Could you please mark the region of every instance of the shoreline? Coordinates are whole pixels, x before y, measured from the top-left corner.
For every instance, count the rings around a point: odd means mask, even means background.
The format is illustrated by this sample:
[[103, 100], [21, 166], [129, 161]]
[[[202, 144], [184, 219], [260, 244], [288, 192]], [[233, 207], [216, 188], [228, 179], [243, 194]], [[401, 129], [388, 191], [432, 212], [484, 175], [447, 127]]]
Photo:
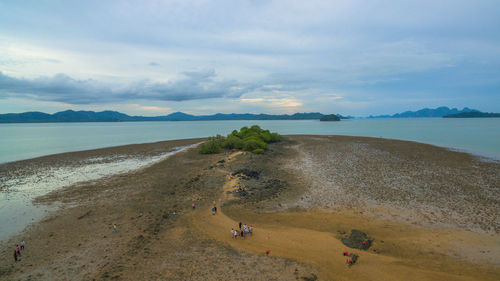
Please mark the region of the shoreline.
[[[236, 127], [248, 126], [256, 124], [284, 135], [304, 134], [313, 135], [336, 135], [378, 137], [421, 142], [448, 148], [458, 148], [467, 152], [500, 160], [500, 144], [496, 140], [500, 138], [500, 123], [493, 120], [482, 122], [442, 122], [442, 120], [424, 119], [413, 119], [393, 120], [381, 119], [373, 120], [369, 119], [349, 120], [333, 124], [326, 124], [309, 120], [297, 121], [220, 121], [180, 123], [145, 122], [145, 124], [129, 123], [106, 123], [102, 124], [92, 123], [83, 123], [64, 125], [36, 125], [24, 127], [10, 127], [0, 126], [0, 134], [7, 136], [0, 141], [0, 162], [5, 163], [23, 159], [27, 159], [64, 152], [70, 152], [123, 145], [155, 142], [165, 140], [185, 139], [210, 136], [216, 134], [226, 135]], [[83, 129], [86, 135], [80, 136]]]
[[[130, 153], [125, 151], [131, 146], [124, 146], [65, 153], [50, 155], [12, 163], [1, 166], [0, 171], [2, 178], [0, 185], [0, 225], [4, 225], [0, 232], [0, 241], [5, 241], [32, 223], [36, 223], [59, 208], [61, 204], [52, 204], [48, 205], [40, 204], [40, 198], [49, 193], [62, 189], [80, 185], [100, 182], [107, 178], [126, 173], [132, 173], [148, 167], [173, 155], [196, 146], [200, 143], [198, 139], [180, 141], [188, 144], [181, 146], [179, 141], [171, 141], [132, 145], [133, 147], [144, 146], [166, 145], [166, 147], [153, 153]], [[168, 145], [175, 142], [175, 146]], [[199, 142], [191, 144], [194, 140]], [[52, 163], [46, 166], [46, 162]]]
[[92, 153], [96, 154], [103, 153], [107, 153], [111, 150], [121, 151], [129, 147], [139, 146], [152, 145], [160, 144], [168, 142], [179, 142], [197, 140], [202, 141], [206, 139], [205, 137], [195, 138], [189, 138], [179, 139], [165, 140], [146, 142], [133, 143], [127, 144], [123, 144], [92, 148], [79, 150], [66, 151], [55, 153], [37, 156], [30, 158], [16, 160], [4, 162], [0, 162], [0, 167], [3, 165], [15, 164], [19, 162], [26, 162], [33, 161], [46, 160], [44, 158], [56, 157], [60, 157], [71, 156], [71, 154], [79, 154]]
[[[38, 204], [61, 204], [61, 208], [7, 241], [0, 242], [0, 252], [8, 257], [9, 243], [22, 239], [27, 240], [27, 253], [21, 260], [25, 268], [10, 264], [10, 260], [0, 261], [0, 277], [27, 280], [30, 275], [37, 280], [92, 279], [114, 279], [134, 280], [141, 278], [155, 279], [160, 276], [178, 280], [230, 279], [227, 268], [238, 268], [250, 274], [261, 272], [264, 279], [292, 280], [297, 276], [321, 276], [329, 280], [336, 276], [324, 273], [325, 268], [337, 268], [348, 280], [381, 280], [362, 273], [378, 269], [381, 276], [389, 277], [395, 273], [378, 268], [388, 267], [403, 272], [419, 271], [420, 276], [433, 280], [425, 271], [443, 271], [461, 281], [453, 271], [479, 279], [500, 273], [495, 243], [499, 241], [499, 231], [483, 233], [467, 230], [459, 224], [449, 228], [437, 220], [430, 219], [431, 227], [415, 223], [422, 217], [400, 212], [394, 217], [376, 217], [387, 211], [384, 207], [387, 201], [397, 206], [406, 199], [399, 196], [409, 191], [419, 194], [410, 184], [415, 182], [423, 187], [444, 186], [450, 180], [472, 198], [476, 198], [475, 192], [484, 192], [467, 186], [466, 178], [476, 183], [476, 177], [493, 184], [499, 163], [484, 163], [472, 154], [452, 151], [436, 146], [414, 142], [365, 137], [310, 135], [292, 135], [281, 143], [272, 145], [264, 155], [243, 154], [228, 162], [229, 152], [213, 155], [201, 155], [194, 149], [189, 149], [142, 168], [89, 183], [64, 187], [36, 199]], [[228, 217], [255, 223], [257, 236], [260, 228], [267, 229], [279, 237], [279, 229], [291, 228], [287, 237], [292, 241], [304, 234], [313, 237], [326, 237], [334, 259], [317, 259], [311, 254], [299, 259], [288, 245], [272, 249], [272, 257], [266, 257], [261, 250], [267, 239], [241, 244], [227, 243], [229, 229], [205, 229], [219, 224], [196, 223], [193, 228], [193, 220], [206, 217], [212, 200], [219, 198], [228, 173], [242, 168], [257, 171], [259, 178], [242, 178], [240, 184], [250, 187], [248, 195], [238, 197], [237, 202], [222, 206]], [[130, 156], [151, 155], [187, 143], [183, 140], [133, 145], [61, 154], [26, 160], [21, 164], [11, 162], [11, 166], [67, 164], [78, 159], [125, 154]], [[336, 253], [342, 246], [336, 241], [353, 228], [365, 230], [374, 240], [377, 252], [361, 253], [360, 264], [347, 271]], [[459, 200], [461, 196], [433, 194], [436, 201], [428, 201], [423, 206], [440, 206], [442, 200]], [[399, 190], [392, 194], [378, 187], [387, 185], [386, 179], [398, 179]], [[420, 205], [400, 205], [403, 210], [421, 213]], [[381, 206], [380, 210], [371, 210], [351, 198]], [[353, 184], [365, 189], [366, 198], [357, 194]], [[430, 171], [436, 171], [427, 181], [416, 181]], [[342, 194], [341, 186], [350, 186], [353, 194]], [[383, 177], [377, 178], [364, 173], [368, 169]], [[119, 233], [113, 234], [111, 230], [114, 223], [119, 225]], [[414, 204], [430, 196], [416, 197]], [[195, 212], [191, 210], [191, 202], [198, 204]], [[211, 234], [207, 237], [198, 235], [206, 230]], [[492, 221], [494, 229], [500, 226], [499, 221]], [[400, 259], [398, 267], [391, 265], [396, 259]], [[342, 200], [330, 206], [339, 195]], [[391, 232], [402, 234], [397, 240]], [[481, 208], [490, 206], [477, 201]], [[241, 266], [240, 261], [248, 262], [249, 266]], [[344, 202], [352, 202], [352, 206], [343, 206]], [[456, 201], [459, 207], [464, 208], [461, 201]], [[454, 177], [465, 177], [455, 182]], [[324, 162], [325, 156], [333, 162]], [[416, 165], [405, 167], [401, 163]], [[408, 177], [399, 179], [398, 174]], [[492, 185], [493, 191], [500, 187]], [[450, 217], [452, 223], [458, 218]], [[370, 184], [365, 187], [367, 178]]]
[[[500, 154], [476, 151], [468, 149], [456, 148], [448, 146], [431, 143], [417, 141], [413, 140], [392, 138], [376, 137], [357, 135], [331, 134], [287, 134], [283, 137], [305, 136], [330, 137], [340, 136], [341, 137], [366, 138], [379, 139], [393, 141], [400, 141], [428, 145], [445, 149], [450, 151], [468, 154], [475, 157], [482, 158], [486, 161], [500, 162]], [[43, 160], [43, 158], [49, 157], [60, 156], [68, 154], [104, 151], [112, 149], [118, 149], [131, 146], [142, 145], [150, 145], [167, 142], [176, 141], [204, 140], [208, 137], [200, 137], [198, 138], [185, 138], [168, 140], [164, 140], [148, 142], [134, 143], [119, 145], [115, 145], [100, 147], [78, 150], [42, 155], [30, 158], [9, 161], [0, 163], [0, 166], [10, 164], [27, 161], [39, 160]]]

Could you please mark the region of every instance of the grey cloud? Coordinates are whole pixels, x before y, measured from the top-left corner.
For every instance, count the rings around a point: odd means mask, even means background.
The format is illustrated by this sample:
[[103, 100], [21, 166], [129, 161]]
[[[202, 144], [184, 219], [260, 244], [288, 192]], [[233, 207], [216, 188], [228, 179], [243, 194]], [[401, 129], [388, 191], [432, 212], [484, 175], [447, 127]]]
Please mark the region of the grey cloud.
[[147, 100], [180, 101], [219, 98], [237, 98], [254, 87], [243, 85], [234, 80], [215, 80], [216, 74], [214, 70], [198, 72], [189, 72], [183, 73], [186, 78], [168, 82], [156, 82], [145, 80], [119, 87], [113, 87], [92, 79], [84, 80], [78, 80], [63, 74], [58, 74], [52, 77], [42, 77], [34, 79], [26, 79], [11, 77], [0, 72], [0, 98], [15, 97], [33, 98], [39, 100], [63, 102], [73, 104], [87, 104], [106, 103], [119, 101], [143, 99]]

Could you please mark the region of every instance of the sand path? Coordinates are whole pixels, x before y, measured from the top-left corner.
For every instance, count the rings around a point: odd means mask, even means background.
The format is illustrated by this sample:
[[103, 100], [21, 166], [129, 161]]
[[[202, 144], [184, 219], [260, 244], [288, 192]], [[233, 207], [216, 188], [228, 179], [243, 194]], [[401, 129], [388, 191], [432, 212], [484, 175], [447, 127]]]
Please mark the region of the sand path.
[[[235, 240], [231, 235], [231, 228], [238, 229], [238, 222], [225, 215], [222, 205], [217, 203], [218, 211], [217, 215], [211, 215], [210, 208], [206, 209], [200, 208], [193, 213], [192, 224], [202, 232], [219, 241], [226, 243], [233, 247], [256, 253], [265, 254], [266, 250], [270, 250], [270, 255], [297, 260], [311, 265], [321, 270], [320, 280], [461, 280], [475, 280], [469, 277], [422, 269], [408, 265], [408, 261], [389, 256], [362, 251], [353, 251], [359, 254], [360, 258], [357, 264], [351, 267], [347, 266], [346, 259], [341, 253], [345, 250], [352, 251], [343, 244], [332, 233], [300, 228], [286, 227], [278, 225], [266, 225], [266, 228], [254, 225], [254, 234], [243, 239], [239, 237]], [[224, 202], [237, 199], [225, 192], [233, 190], [233, 186], [239, 184], [239, 177], [230, 178], [226, 171], [228, 180], [223, 184], [221, 197]], [[230, 161], [240, 153], [230, 155], [226, 161]], [[252, 225], [249, 221], [243, 222]]]

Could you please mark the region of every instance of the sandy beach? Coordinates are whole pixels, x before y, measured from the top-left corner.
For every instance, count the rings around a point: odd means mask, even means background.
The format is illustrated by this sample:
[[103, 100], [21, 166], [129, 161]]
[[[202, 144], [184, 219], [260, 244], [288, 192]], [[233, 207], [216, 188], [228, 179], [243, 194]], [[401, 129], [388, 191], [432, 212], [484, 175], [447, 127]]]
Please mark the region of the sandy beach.
[[[271, 145], [266, 153], [259, 155], [229, 151], [212, 155], [201, 155], [193, 147], [138, 168], [60, 188], [33, 200], [39, 206], [55, 205], [57, 209], [0, 245], [0, 280], [498, 280], [500, 276], [500, 162], [421, 143], [374, 138], [335, 136], [305, 136], [286, 136], [282, 142]], [[33, 169], [61, 167], [82, 167], [83, 160], [94, 159], [97, 163], [113, 162], [108, 159], [141, 159], [159, 156], [179, 148], [199, 143], [201, 139], [192, 139], [125, 146], [55, 155], [0, 165], [2, 179], [19, 179], [30, 175]], [[371, 245], [365, 249], [351, 248], [344, 244], [353, 229], [366, 233]], [[230, 230], [238, 227], [239, 221], [255, 227], [255, 232], [244, 239], [231, 237]], [[13, 251], [21, 239], [27, 242], [19, 261], [14, 264]], [[347, 266], [343, 251], [354, 252], [360, 257], [353, 266]], [[218, 215], [212, 215], [210, 209], [215, 200], [218, 208]], [[113, 224], [118, 225], [118, 232], [113, 232]]]

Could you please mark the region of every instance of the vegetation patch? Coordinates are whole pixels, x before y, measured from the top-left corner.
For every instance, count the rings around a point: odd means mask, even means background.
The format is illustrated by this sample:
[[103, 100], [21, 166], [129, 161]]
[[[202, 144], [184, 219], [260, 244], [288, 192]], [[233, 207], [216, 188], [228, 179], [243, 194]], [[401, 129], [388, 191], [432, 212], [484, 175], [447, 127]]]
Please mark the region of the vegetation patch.
[[268, 143], [278, 142], [281, 140], [281, 136], [276, 133], [261, 129], [259, 126], [255, 125], [249, 128], [245, 126], [239, 130], [235, 130], [226, 137], [219, 135], [213, 137], [209, 137], [207, 141], [200, 146], [199, 152], [202, 154], [207, 154], [220, 153], [224, 149], [237, 149], [245, 151], [249, 151], [258, 154], [264, 153], [267, 148]]

